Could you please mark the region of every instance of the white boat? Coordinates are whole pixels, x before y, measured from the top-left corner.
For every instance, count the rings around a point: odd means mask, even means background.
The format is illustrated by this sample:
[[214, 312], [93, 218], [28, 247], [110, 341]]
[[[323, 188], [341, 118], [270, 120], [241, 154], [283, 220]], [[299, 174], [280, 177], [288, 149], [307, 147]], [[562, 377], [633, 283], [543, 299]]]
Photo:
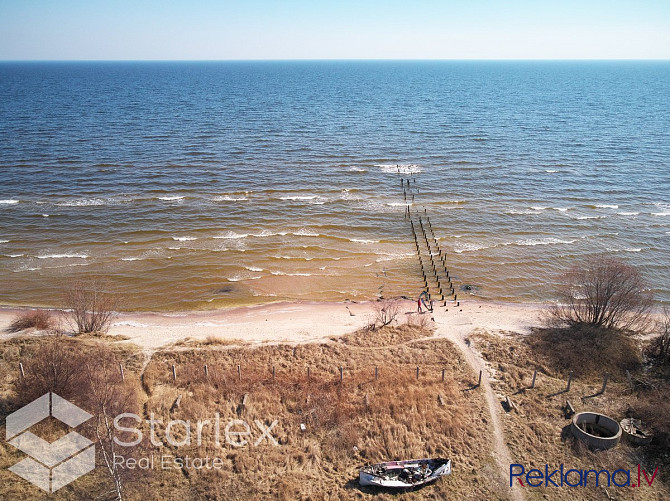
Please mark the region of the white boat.
[[361, 486], [373, 486], [400, 489], [412, 488], [427, 484], [442, 476], [451, 474], [451, 460], [440, 458], [430, 458], [387, 462], [370, 465], [361, 468], [359, 475], [359, 482]]

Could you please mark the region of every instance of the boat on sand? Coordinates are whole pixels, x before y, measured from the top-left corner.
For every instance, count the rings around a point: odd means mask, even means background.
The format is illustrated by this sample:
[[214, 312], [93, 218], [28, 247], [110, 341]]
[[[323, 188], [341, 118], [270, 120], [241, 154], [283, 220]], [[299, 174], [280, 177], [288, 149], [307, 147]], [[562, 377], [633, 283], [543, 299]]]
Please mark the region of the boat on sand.
[[374, 486], [398, 489], [414, 488], [434, 481], [440, 477], [451, 474], [451, 460], [440, 458], [429, 458], [398, 461], [392, 461], [364, 466], [359, 473], [359, 482], [361, 486]]

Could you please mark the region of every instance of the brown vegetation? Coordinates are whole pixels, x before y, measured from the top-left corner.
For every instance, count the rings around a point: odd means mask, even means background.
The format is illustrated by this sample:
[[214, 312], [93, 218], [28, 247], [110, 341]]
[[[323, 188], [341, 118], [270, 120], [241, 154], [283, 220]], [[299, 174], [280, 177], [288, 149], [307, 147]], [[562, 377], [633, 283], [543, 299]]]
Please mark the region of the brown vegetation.
[[65, 292], [65, 305], [69, 314], [68, 318], [71, 326], [77, 334], [88, 333], [105, 333], [109, 328], [114, 312], [117, 307], [117, 299], [110, 291], [109, 281], [98, 278], [91, 278], [86, 280], [79, 280], [72, 282]]
[[[2, 415], [11, 412], [33, 394], [20, 398], [28, 384], [20, 381], [16, 367], [21, 360], [26, 367], [26, 379], [33, 378], [40, 390], [57, 389], [97, 417], [78, 431], [95, 440], [100, 467], [53, 495], [53, 499], [117, 498], [120, 491], [125, 499], [306, 499], [361, 499], [369, 495], [357, 483], [358, 468], [364, 463], [412, 457], [443, 456], [453, 458], [455, 474], [421, 490], [403, 495], [407, 499], [439, 499], [456, 494], [459, 499], [499, 499], [504, 497], [493, 461], [483, 444], [491, 440], [484, 399], [477, 392], [467, 391], [475, 378], [449, 341], [424, 339], [432, 334], [404, 326], [385, 332], [388, 328], [352, 335], [352, 339], [368, 339], [369, 347], [345, 342], [291, 346], [277, 345], [257, 348], [220, 346], [190, 350], [182, 348], [156, 353], [140, 376], [140, 355], [126, 345], [101, 350], [103, 345], [86, 338], [16, 339], [0, 344], [0, 373], [4, 374]], [[193, 435], [191, 444], [176, 448], [167, 444], [165, 425], [157, 425], [157, 437], [165, 443], [160, 449], [148, 443], [149, 429], [145, 422], [140, 425], [145, 438], [136, 450], [114, 450], [105, 418], [128, 406], [147, 420], [152, 413], [164, 423], [173, 419], [195, 422], [222, 416], [221, 444], [214, 442], [212, 426], [205, 426], [200, 446]], [[131, 456], [220, 457], [223, 469], [194, 471], [183, 468], [155, 469], [143, 474], [106, 468], [105, 453]], [[25, 500], [36, 494], [35, 489], [5, 470], [24, 456], [5, 442], [0, 445], [0, 497]], [[252, 429], [251, 443], [262, 436], [257, 422], [266, 427], [277, 421], [271, 433], [279, 445], [275, 446], [267, 436], [260, 444], [237, 447], [225, 442], [223, 427], [231, 419], [245, 420]], [[183, 425], [172, 429], [175, 439], [186, 439]], [[61, 365], [66, 359], [80, 368], [79, 373]], [[125, 363], [125, 382], [120, 381], [118, 362]], [[393, 495], [381, 492], [375, 499], [393, 499]], [[59, 375], [50, 380], [44, 367]], [[344, 379], [340, 383], [338, 367], [344, 367]], [[176, 366], [177, 380], [173, 381], [171, 366]]]
[[15, 333], [32, 328], [39, 330], [50, 330], [53, 326], [53, 319], [50, 312], [46, 310], [30, 310], [19, 313], [11, 323], [7, 331], [11, 333]]
[[[649, 374], [636, 360], [640, 348], [632, 337], [623, 334], [612, 340], [611, 346], [593, 346], [602, 336], [575, 333], [572, 339], [556, 346], [550, 330], [526, 336], [480, 333], [471, 337], [474, 346], [489, 363], [493, 378], [492, 385], [501, 402], [509, 395], [519, 411], [505, 412], [502, 416], [512, 460], [527, 466], [542, 467], [546, 462], [552, 470], [564, 464], [566, 468], [615, 470], [621, 468], [636, 470], [638, 463], [650, 473], [658, 466], [659, 472], [653, 486], [642, 489], [610, 488], [608, 494], [622, 500], [647, 500], [666, 499], [668, 491], [670, 462], [667, 456], [669, 431], [667, 416], [670, 411], [670, 404], [665, 397], [670, 389], [666, 376]], [[635, 447], [622, 442], [614, 449], [607, 451], [592, 451], [572, 437], [564, 410], [566, 400], [570, 400], [576, 411], [596, 411], [610, 416], [618, 421], [626, 417], [638, 418], [654, 429], [655, 437], [650, 446]], [[546, 487], [527, 489], [527, 496], [569, 501], [608, 499], [602, 487], [570, 488]], [[635, 381], [639, 378], [648, 384], [631, 388], [624, 369], [632, 365], [630, 372]], [[611, 374], [605, 393], [600, 393], [605, 372]], [[570, 390], [566, 391], [568, 374], [570, 370], [574, 372]], [[534, 369], [538, 370], [535, 388], [530, 388]], [[628, 343], [621, 349], [617, 348], [618, 343]], [[634, 353], [629, 359], [627, 353]]]
[[373, 303], [373, 321], [369, 324], [369, 329], [373, 330], [385, 327], [397, 321], [397, 318], [400, 313], [402, 305], [401, 301], [394, 299], [385, 299]]
[[603, 255], [596, 255], [588, 258], [582, 263], [571, 268], [562, 278], [557, 292], [559, 303], [550, 309], [549, 316], [555, 326], [586, 327], [601, 329], [640, 329], [646, 327], [648, 320], [648, 315], [653, 303], [651, 293], [638, 269], [619, 260]]
[[670, 364], [670, 309], [666, 308], [656, 326], [657, 335], [650, 344], [647, 351], [651, 357], [662, 363]]

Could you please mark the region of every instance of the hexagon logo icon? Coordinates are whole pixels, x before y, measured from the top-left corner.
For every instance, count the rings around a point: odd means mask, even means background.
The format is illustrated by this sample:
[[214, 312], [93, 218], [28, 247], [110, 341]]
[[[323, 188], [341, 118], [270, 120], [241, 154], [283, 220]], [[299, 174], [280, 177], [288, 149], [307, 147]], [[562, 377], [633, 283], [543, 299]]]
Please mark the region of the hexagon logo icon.
[[92, 441], [73, 431], [55, 441], [50, 443], [29, 431], [29, 428], [50, 416], [73, 428], [90, 419], [92, 415], [54, 393], [49, 392], [6, 417], [6, 441], [29, 456], [8, 469], [12, 472], [45, 491], [50, 493], [54, 492], [94, 469], [95, 465], [95, 446]]

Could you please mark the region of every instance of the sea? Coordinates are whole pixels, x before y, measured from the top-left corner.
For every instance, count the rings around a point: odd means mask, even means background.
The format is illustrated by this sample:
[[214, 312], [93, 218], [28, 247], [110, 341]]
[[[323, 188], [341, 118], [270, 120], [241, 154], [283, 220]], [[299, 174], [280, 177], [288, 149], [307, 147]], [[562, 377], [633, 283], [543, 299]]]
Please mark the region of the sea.
[[560, 276], [590, 254], [605, 253], [639, 267], [659, 303], [670, 302], [670, 61], [244, 61], [238, 62], [0, 62], [0, 304], [58, 307], [71, 281], [84, 277], [104, 277], [128, 310], [180, 311], [221, 308], [279, 301], [353, 301], [396, 296], [417, 297], [424, 283], [406, 210], [428, 218], [459, 297], [512, 302], [553, 301]]

